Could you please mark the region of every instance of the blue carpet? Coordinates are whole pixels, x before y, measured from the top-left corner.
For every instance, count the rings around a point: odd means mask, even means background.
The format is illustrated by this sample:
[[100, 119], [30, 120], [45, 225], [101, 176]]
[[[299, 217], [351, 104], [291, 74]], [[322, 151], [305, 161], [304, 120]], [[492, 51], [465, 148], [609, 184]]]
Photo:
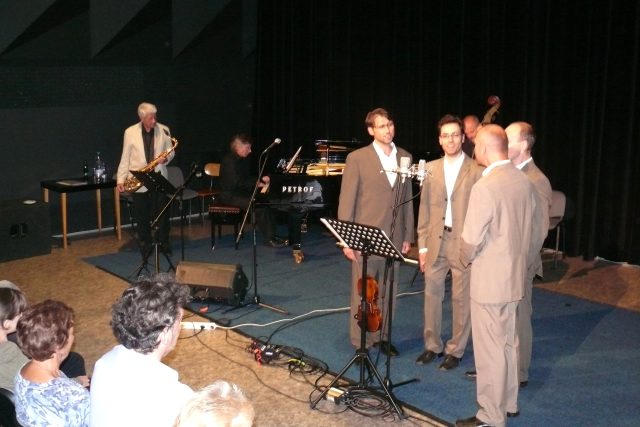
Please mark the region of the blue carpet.
[[[529, 384], [519, 395], [520, 417], [508, 421], [513, 426], [547, 425], [552, 426], [586, 425], [591, 426], [640, 426], [640, 314], [534, 288], [533, 294], [534, 312], [534, 351]], [[282, 308], [290, 313], [284, 315], [265, 308], [245, 307], [230, 311], [228, 306], [192, 304], [192, 310], [208, 309], [207, 317], [237, 327], [251, 337], [269, 338], [272, 344], [299, 348], [308, 355], [322, 360], [337, 374], [355, 355], [348, 338], [348, 311], [338, 309], [348, 307], [350, 267], [330, 235], [317, 230], [304, 236], [305, 263], [294, 264], [289, 248], [274, 249], [258, 246], [258, 295], [263, 303]], [[473, 415], [477, 409], [475, 401], [475, 383], [464, 378], [464, 372], [474, 368], [471, 343], [459, 367], [450, 373], [437, 370], [437, 363], [420, 367], [413, 362], [423, 350], [422, 333], [423, 280], [420, 274], [412, 285], [415, 267], [401, 266], [399, 292], [404, 295], [398, 299], [392, 338], [401, 355], [392, 359], [389, 377], [394, 385], [414, 377], [420, 381], [394, 388], [394, 393], [399, 400], [449, 423]], [[215, 251], [210, 251], [208, 239], [185, 242], [185, 260], [224, 264], [241, 264], [250, 281], [252, 276], [252, 251], [248, 239], [242, 242], [238, 251], [234, 250], [232, 236], [226, 236], [217, 242]], [[84, 259], [89, 263], [125, 279], [132, 277], [139, 262], [137, 252], [121, 252]], [[446, 340], [450, 325], [450, 296], [445, 295], [443, 327]], [[382, 377], [386, 377], [385, 358], [381, 357], [377, 366]], [[359, 372], [351, 367], [346, 376], [357, 380]], [[174, 261], [179, 259], [179, 245], [174, 244]], [[242, 325], [249, 323], [265, 324], [277, 322], [263, 327]], [[247, 301], [256, 294], [250, 285]], [[379, 353], [373, 350], [370, 357], [375, 361]], [[315, 309], [321, 312], [299, 318]]]

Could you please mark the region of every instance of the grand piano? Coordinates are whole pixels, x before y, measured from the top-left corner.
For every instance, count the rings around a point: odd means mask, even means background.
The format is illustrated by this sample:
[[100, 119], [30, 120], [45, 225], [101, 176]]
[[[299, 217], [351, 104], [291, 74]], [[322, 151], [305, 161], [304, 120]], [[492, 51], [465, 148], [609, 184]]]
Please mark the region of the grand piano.
[[342, 175], [345, 165], [347, 155], [352, 151], [367, 144], [357, 141], [315, 140], [315, 157], [311, 159], [302, 159], [298, 157], [300, 150], [290, 159], [283, 159], [278, 163], [277, 173], [273, 174], [267, 192], [270, 205], [276, 209], [285, 210], [294, 210], [306, 213], [313, 210], [324, 209], [334, 213], [337, 209]]

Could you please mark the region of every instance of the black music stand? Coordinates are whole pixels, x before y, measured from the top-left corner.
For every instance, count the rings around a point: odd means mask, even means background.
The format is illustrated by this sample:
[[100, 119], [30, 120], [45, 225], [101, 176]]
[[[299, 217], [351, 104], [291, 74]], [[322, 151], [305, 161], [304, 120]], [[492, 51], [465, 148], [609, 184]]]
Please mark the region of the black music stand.
[[[333, 219], [321, 218], [321, 221], [338, 240], [343, 247], [347, 247], [362, 252], [362, 272], [363, 284], [361, 294], [361, 308], [367, 303], [366, 288], [363, 283], [367, 276], [367, 260], [369, 256], [375, 255], [394, 260], [405, 261], [404, 256], [394, 245], [382, 229], [366, 225]], [[376, 369], [368, 354], [366, 343], [367, 310], [362, 310], [360, 346], [353, 357], [311, 405], [312, 410], [317, 404], [329, 391], [354, 363], [360, 362], [360, 374], [359, 383], [353, 388], [367, 390], [372, 389], [366, 385], [365, 368], [376, 377], [386, 397], [401, 418], [405, 417], [403, 411], [397, 404], [389, 388]]]
[[[152, 231], [152, 238], [155, 256], [155, 272], [159, 274], [160, 264], [159, 255], [158, 228], [158, 224], [169, 207], [179, 192], [171, 183], [158, 172], [150, 171], [149, 172], [132, 170], [131, 173], [150, 191], [166, 195], [173, 194], [169, 201], [165, 205], [152, 222], [150, 226]], [[143, 254], [143, 259], [141, 264], [136, 273], [136, 276], [139, 276], [142, 270], [147, 267], [148, 254]], [[175, 271], [175, 267], [168, 256], [164, 254], [165, 258], [171, 269]]]

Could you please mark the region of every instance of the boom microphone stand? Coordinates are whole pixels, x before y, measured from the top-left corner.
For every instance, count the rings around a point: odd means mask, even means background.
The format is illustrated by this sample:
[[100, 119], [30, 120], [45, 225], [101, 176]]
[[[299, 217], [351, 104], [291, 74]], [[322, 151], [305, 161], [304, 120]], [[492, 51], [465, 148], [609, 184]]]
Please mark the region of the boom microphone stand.
[[282, 141], [277, 137], [272, 144], [261, 153], [258, 163], [259, 167], [258, 177], [255, 185], [239, 231], [235, 241], [236, 248], [241, 238], [248, 217], [251, 211], [252, 238], [252, 261], [253, 263], [252, 278], [254, 293], [251, 303], [243, 305], [256, 305], [259, 307], [264, 307], [283, 314], [288, 314], [288, 312], [280, 308], [262, 302], [258, 292], [257, 265], [257, 243], [255, 214], [256, 196], [258, 191], [260, 180], [263, 174], [267, 161], [270, 149]]

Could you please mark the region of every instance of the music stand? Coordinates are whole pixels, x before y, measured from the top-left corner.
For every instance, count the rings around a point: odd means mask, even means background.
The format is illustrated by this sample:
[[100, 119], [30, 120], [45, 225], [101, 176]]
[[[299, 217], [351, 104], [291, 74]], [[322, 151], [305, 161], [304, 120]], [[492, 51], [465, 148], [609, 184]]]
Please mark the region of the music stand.
[[[158, 223], [175, 198], [178, 192], [172, 184], [158, 172], [152, 171], [140, 171], [132, 170], [131, 173], [150, 191], [166, 195], [173, 194], [171, 198], [157, 215], [150, 225], [152, 232], [152, 236], [155, 255], [155, 267], [156, 273], [159, 273], [159, 254], [157, 237], [158, 229]], [[147, 258], [143, 253], [143, 261], [137, 271], [136, 276], [147, 266]], [[166, 253], [165, 257], [171, 269], [176, 270]]]
[[[367, 276], [367, 260], [369, 256], [375, 255], [394, 260], [405, 261], [404, 257], [387, 236], [385, 232], [379, 228], [347, 221], [325, 218], [321, 218], [321, 221], [338, 240], [343, 247], [347, 247], [362, 252], [362, 272], [363, 284], [361, 292], [361, 307], [365, 307], [367, 302], [366, 289], [364, 282]], [[369, 389], [366, 383], [365, 374], [365, 368], [376, 377], [386, 397], [401, 418], [405, 417], [403, 411], [397, 404], [389, 388], [376, 369], [368, 354], [366, 343], [367, 310], [362, 310], [360, 347], [352, 358], [311, 405], [312, 410], [317, 404], [340, 379], [354, 363], [360, 361], [360, 377], [355, 389]]]

